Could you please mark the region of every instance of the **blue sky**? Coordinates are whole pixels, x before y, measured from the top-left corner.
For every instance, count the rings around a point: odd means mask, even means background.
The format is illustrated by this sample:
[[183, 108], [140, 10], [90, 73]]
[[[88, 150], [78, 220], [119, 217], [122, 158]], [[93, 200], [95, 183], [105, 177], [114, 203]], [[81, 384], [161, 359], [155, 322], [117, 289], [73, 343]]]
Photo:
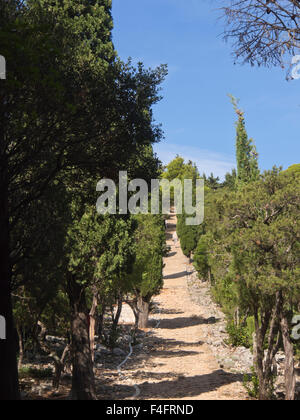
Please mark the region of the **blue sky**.
[[240, 106], [245, 112], [247, 129], [249, 137], [253, 137], [259, 153], [260, 165], [262, 169], [269, 169], [275, 164], [285, 168], [300, 161], [300, 117], [300, 80], [286, 81], [286, 71], [279, 68], [255, 68], [248, 65], [234, 65], [230, 46], [224, 43], [221, 36], [223, 28], [217, 9], [223, 2], [219, 0], [113, 0], [113, 11], [114, 23], [113, 40], [120, 57], [125, 61], [130, 55], [134, 62], [141, 61], [148, 67], [154, 67], [160, 64], [169, 64], [169, 74], [163, 86], [162, 94], [164, 98], [155, 108], [155, 117], [157, 122], [161, 123], [165, 134], [165, 139], [154, 148], [165, 164], [178, 154], [197, 163], [200, 172], [213, 173], [221, 177], [235, 165], [235, 115], [227, 95], [229, 92], [240, 99]]

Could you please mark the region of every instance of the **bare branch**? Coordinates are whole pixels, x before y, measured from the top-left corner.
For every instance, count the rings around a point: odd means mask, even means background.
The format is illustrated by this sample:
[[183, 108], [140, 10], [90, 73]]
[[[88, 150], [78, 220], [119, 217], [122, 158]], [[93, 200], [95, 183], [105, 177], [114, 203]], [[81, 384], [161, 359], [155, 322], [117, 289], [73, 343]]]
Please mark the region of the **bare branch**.
[[231, 0], [229, 5], [221, 8], [226, 27], [224, 34], [224, 39], [233, 43], [234, 56], [236, 62], [247, 63], [267, 66], [278, 65], [284, 67], [284, 56], [287, 54], [294, 55], [300, 51], [300, 2], [296, 0]]

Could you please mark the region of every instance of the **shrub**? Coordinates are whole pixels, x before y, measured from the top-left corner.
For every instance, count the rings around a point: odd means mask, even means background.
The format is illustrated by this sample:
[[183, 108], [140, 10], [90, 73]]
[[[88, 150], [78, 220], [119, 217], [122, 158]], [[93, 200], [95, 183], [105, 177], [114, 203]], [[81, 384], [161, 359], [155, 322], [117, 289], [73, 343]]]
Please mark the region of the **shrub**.
[[205, 238], [202, 236], [199, 241], [194, 255], [194, 264], [197, 271], [200, 277], [204, 280], [208, 280], [209, 270], [210, 268], [208, 260], [208, 255], [207, 244]]
[[258, 399], [259, 395], [259, 380], [254, 368], [253, 366], [251, 369], [252, 373], [250, 374], [245, 374], [243, 380], [243, 385], [244, 387], [247, 391], [249, 396], [252, 398]]
[[250, 348], [251, 346], [251, 337], [249, 333], [249, 330], [247, 326], [236, 326], [233, 322], [229, 322], [227, 326], [227, 332], [229, 335], [228, 345], [229, 344], [235, 347], [237, 347], [244, 346], [242, 347]]
[[53, 376], [53, 372], [51, 368], [41, 369], [30, 367], [22, 367], [19, 371], [19, 377], [22, 378], [26, 378], [43, 379], [50, 378]]

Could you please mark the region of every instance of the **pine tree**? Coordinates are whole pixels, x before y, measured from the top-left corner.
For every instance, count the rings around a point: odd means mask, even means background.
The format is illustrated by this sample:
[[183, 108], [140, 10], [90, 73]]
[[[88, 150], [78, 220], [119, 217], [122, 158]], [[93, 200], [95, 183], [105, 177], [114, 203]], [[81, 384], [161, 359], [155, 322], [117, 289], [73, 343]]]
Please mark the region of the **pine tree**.
[[112, 41], [112, 35], [113, 23], [111, 11], [112, 5], [112, 0], [87, 0], [83, 1], [77, 0], [30, 0], [29, 4], [35, 7], [41, 6], [49, 12], [56, 20], [55, 30], [56, 34], [63, 33], [64, 37], [68, 32], [71, 37], [69, 43], [71, 54], [70, 61], [79, 69], [88, 63], [91, 65], [97, 63], [103, 66], [104, 63], [112, 63], [116, 55]]
[[253, 139], [249, 138], [246, 130], [245, 123], [244, 112], [238, 108], [238, 100], [230, 95], [231, 100], [238, 118], [236, 125], [236, 148], [237, 170], [237, 185], [245, 184], [249, 182], [257, 180], [259, 176], [260, 171], [258, 165], [258, 154], [255, 146], [253, 143]]

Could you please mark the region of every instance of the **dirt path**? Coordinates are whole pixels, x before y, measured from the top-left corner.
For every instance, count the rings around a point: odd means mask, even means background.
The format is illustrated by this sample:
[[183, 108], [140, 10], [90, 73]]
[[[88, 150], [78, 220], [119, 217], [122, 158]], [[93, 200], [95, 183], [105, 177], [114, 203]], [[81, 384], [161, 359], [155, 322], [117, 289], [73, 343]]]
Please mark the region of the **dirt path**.
[[[213, 400], [246, 399], [246, 394], [241, 382], [241, 375], [226, 372], [220, 368], [208, 345], [203, 342], [203, 327], [208, 321], [201, 316], [201, 308], [191, 301], [187, 287], [187, 273], [188, 263], [179, 246], [175, 247], [171, 236], [176, 231], [176, 216], [172, 215], [168, 222], [167, 243], [171, 248], [169, 255], [165, 260], [164, 277], [164, 287], [161, 293], [155, 300], [158, 310], [150, 319], [150, 325], [153, 329], [148, 332], [143, 350], [127, 368], [127, 386], [137, 384], [140, 390], [139, 400], [154, 399], [178, 399]], [[154, 328], [160, 318], [159, 328]]]

